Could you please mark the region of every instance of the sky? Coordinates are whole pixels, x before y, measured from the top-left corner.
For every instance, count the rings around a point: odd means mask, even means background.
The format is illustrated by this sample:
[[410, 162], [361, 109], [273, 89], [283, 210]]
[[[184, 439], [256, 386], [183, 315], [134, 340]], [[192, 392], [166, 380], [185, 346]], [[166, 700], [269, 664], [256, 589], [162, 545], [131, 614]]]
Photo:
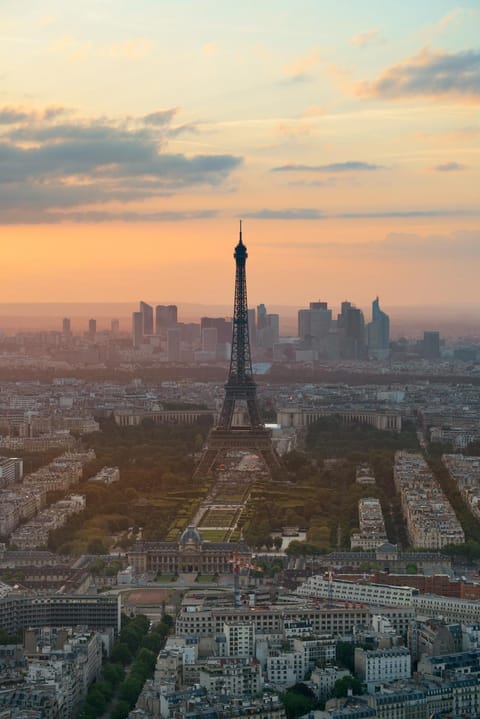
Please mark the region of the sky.
[[406, 305], [480, 304], [480, 1], [457, 3], [444, 0], [242, 0], [84, 0], [80, 4], [54, 0], [0, 0], [0, 302], [101, 302], [134, 301], [228, 303], [233, 297], [234, 264], [232, 255], [242, 217], [248, 253], [248, 290], [251, 303], [305, 306], [314, 299], [328, 300], [333, 307], [346, 298], [364, 307], [378, 294], [383, 307]]

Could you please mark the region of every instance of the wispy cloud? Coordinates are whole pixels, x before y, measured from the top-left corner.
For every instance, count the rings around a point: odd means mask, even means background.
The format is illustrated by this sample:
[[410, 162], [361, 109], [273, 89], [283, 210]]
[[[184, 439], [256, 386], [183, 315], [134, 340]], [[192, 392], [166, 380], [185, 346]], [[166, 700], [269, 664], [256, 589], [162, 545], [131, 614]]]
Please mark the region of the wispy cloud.
[[82, 211], [50, 211], [33, 209], [26, 212], [20, 212], [16, 210], [0, 208], [0, 221], [3, 225], [16, 224], [65, 224], [69, 223], [82, 224], [92, 224], [117, 222], [126, 223], [176, 223], [195, 220], [210, 219], [218, 214], [218, 210], [186, 211], [167, 211], [149, 212], [88, 210]]
[[143, 122], [148, 125], [162, 126], [169, 125], [174, 117], [179, 111], [179, 107], [175, 107], [156, 111], [143, 116]]
[[124, 58], [132, 60], [139, 60], [144, 58], [149, 53], [153, 46], [152, 40], [140, 37], [138, 38], [127, 39], [122, 42], [112, 44], [106, 48], [106, 53], [113, 58]]
[[242, 217], [246, 218], [266, 220], [314, 220], [323, 219], [323, 213], [319, 210], [312, 208], [292, 208], [290, 209], [265, 209], [243, 213]]
[[462, 171], [468, 168], [464, 165], [454, 161], [445, 163], [441, 164], [434, 167], [435, 170], [439, 172], [451, 172]]
[[318, 63], [320, 59], [320, 54], [318, 50], [314, 49], [309, 54], [298, 59], [286, 65], [284, 69], [284, 74], [289, 82], [301, 82], [310, 79], [312, 71]]
[[338, 213], [325, 211], [315, 208], [284, 208], [274, 209], [262, 208], [264, 209], [242, 213], [242, 217], [267, 220], [275, 220], [279, 219], [292, 220], [358, 219], [399, 219], [422, 218], [458, 217], [480, 217], [480, 208], [442, 208], [375, 210], [355, 210]]
[[70, 114], [73, 109], [60, 106], [53, 106], [47, 107], [42, 110], [33, 110], [28, 108], [7, 106], [8, 107], [0, 107], [0, 125], [17, 125], [27, 123], [39, 122], [43, 120], [50, 121], [60, 116]]
[[61, 36], [54, 41], [50, 48], [52, 52], [63, 55], [72, 62], [83, 62], [91, 58], [110, 58], [113, 60], [122, 60], [137, 61], [142, 60], [150, 53], [155, 44], [148, 38], [144, 37], [136, 37], [126, 38], [118, 42], [106, 45], [89, 41], [82, 41], [78, 39], [70, 32]]
[[375, 28], [368, 31], [362, 32], [358, 34], [351, 38], [350, 43], [351, 45], [359, 47], [365, 47], [372, 44], [376, 43], [379, 39], [379, 29]]
[[417, 54], [401, 63], [385, 69], [374, 82], [365, 82], [357, 86], [357, 93], [363, 96], [390, 99], [409, 97], [425, 97], [449, 100], [457, 100], [480, 102], [480, 50], [471, 50], [453, 53], [439, 51], [434, 52], [425, 47]]
[[382, 241], [352, 242], [339, 243], [333, 242], [320, 242], [294, 241], [280, 242], [276, 239], [271, 242], [260, 243], [264, 246], [271, 246], [274, 242], [276, 250], [297, 251], [299, 250], [324, 253], [328, 250], [331, 255], [351, 258], [353, 253], [357, 259], [365, 258], [416, 263], [422, 261], [431, 264], [436, 261], [459, 262], [471, 261], [476, 262], [480, 260], [480, 230], [474, 230], [470, 231], [460, 230], [449, 234], [427, 235], [421, 235], [414, 233], [388, 233]]
[[454, 9], [448, 13], [439, 20], [437, 25], [439, 29], [443, 30], [447, 27], [453, 24], [458, 24], [465, 14], [465, 10], [460, 7]]
[[348, 162], [333, 163], [321, 165], [290, 164], [278, 166], [271, 168], [271, 172], [301, 172], [324, 173], [335, 173], [372, 171], [383, 170], [385, 166], [359, 161], [346, 161]]

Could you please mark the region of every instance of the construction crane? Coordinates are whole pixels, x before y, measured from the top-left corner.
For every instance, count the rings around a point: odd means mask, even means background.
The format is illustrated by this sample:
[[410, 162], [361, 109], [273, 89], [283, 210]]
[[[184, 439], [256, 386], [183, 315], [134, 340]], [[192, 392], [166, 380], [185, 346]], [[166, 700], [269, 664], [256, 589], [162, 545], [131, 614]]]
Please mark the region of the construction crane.
[[259, 566], [255, 565], [248, 561], [240, 559], [238, 550], [235, 550], [231, 559], [228, 560], [228, 563], [232, 564], [232, 568], [234, 577], [234, 607], [241, 607], [240, 580], [240, 572], [243, 567], [251, 571], [263, 572], [263, 568]]

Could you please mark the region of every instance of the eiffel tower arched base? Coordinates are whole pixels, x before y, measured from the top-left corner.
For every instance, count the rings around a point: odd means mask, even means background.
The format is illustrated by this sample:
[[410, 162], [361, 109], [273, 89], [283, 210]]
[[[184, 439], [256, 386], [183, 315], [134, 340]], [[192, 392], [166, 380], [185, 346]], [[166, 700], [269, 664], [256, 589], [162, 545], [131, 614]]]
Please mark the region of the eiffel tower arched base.
[[207, 446], [194, 472], [194, 479], [212, 477], [216, 464], [220, 464], [227, 453], [245, 450], [257, 455], [263, 461], [265, 469], [272, 477], [283, 476], [284, 472], [281, 462], [272, 445], [271, 432], [263, 427], [233, 427], [227, 430], [217, 426], [211, 432], [207, 441]]

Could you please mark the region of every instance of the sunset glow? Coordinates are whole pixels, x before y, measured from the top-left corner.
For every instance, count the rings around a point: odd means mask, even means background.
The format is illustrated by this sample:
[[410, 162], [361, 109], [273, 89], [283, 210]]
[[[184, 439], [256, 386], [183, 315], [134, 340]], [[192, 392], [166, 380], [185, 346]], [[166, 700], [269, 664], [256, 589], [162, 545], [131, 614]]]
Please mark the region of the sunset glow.
[[365, 305], [378, 293], [384, 305], [478, 303], [477, 278], [480, 267], [480, 47], [480, 6], [473, 0], [459, 6], [447, 0], [428, 2], [302, 0], [235, 3], [191, 0], [86, 0], [80, 6], [53, 0], [18, 1], [0, 7], [0, 135], [0, 218], [2, 238], [2, 302], [129, 301], [142, 297], [154, 301], [225, 303], [230, 301], [232, 253], [240, 217], [244, 218], [244, 237], [249, 250], [249, 295], [253, 302], [301, 305], [320, 296], [334, 303], [346, 298]]

